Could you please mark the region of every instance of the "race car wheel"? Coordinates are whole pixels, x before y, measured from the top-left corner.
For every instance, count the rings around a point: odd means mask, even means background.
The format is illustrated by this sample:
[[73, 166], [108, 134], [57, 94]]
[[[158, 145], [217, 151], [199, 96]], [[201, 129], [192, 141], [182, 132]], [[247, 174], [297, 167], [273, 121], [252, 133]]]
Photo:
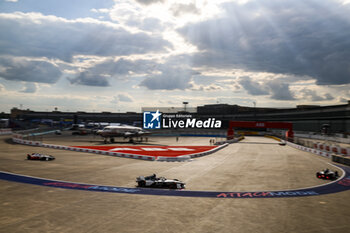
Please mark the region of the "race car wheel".
[[145, 187], [146, 183], [145, 181], [139, 181], [138, 184], [139, 187]]

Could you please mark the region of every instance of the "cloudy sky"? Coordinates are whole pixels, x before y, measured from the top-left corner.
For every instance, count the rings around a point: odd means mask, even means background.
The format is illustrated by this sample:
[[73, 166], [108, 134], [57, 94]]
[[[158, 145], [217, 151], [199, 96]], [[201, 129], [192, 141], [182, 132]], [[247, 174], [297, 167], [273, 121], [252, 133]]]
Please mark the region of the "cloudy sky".
[[9, 112], [12, 107], [40, 110], [82, 111], [140, 112], [142, 107], [179, 107], [186, 100], [192, 108], [198, 105], [222, 103], [252, 106], [254, 101], [258, 107], [293, 107], [299, 104], [329, 105], [346, 103], [350, 96], [350, 0], [307, 0], [303, 1], [287, 0], [185, 0], [0, 0], [0, 111]]

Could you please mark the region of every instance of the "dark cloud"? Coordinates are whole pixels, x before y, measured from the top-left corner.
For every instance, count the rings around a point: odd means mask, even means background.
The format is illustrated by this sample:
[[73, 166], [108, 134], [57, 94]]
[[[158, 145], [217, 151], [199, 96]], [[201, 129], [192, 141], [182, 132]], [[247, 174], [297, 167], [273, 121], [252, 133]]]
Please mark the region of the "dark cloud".
[[166, 0], [134, 0], [137, 2], [144, 5], [150, 5], [156, 3], [162, 3]]
[[112, 101], [110, 102], [114, 104], [119, 104], [121, 102], [125, 102], [130, 103], [134, 101], [131, 96], [130, 96], [126, 94], [119, 94], [116, 96], [114, 96]]
[[200, 74], [192, 69], [186, 64], [183, 64], [183, 60], [172, 57], [164, 62], [164, 64], [160, 64], [155, 60], [145, 60], [141, 59], [137, 60], [120, 59], [116, 61], [113, 59], [108, 59], [101, 63], [87, 69], [74, 79], [70, 79], [72, 83], [86, 85], [100, 85], [100, 83], [93, 80], [96, 79], [100, 79], [100, 76], [109, 77], [119, 79], [128, 79], [128, 77], [135, 75], [142, 75], [147, 77], [139, 84], [151, 90], [163, 90], [186, 89], [192, 87], [191, 81], [194, 75]]
[[142, 59], [134, 61], [122, 58], [116, 61], [113, 59], [108, 59], [89, 68], [79, 73], [76, 77], [67, 79], [71, 82], [71, 84], [83, 85], [94, 86], [110, 86], [109, 79], [113, 78], [118, 79], [127, 79], [129, 75], [142, 74], [150, 74], [155, 69], [156, 65], [155, 61], [146, 60], [142, 60]]
[[249, 77], [241, 77], [238, 82], [249, 94], [254, 95], [268, 95], [269, 93], [269, 92], [266, 87], [257, 82], [255, 82]]
[[68, 78], [71, 84], [83, 85], [90, 86], [96, 86], [103, 87], [110, 86], [108, 79], [106, 76], [99, 75], [90, 73], [91, 72], [81, 72], [77, 77], [73, 78]]
[[149, 89], [152, 90], [173, 90], [178, 89], [182, 90], [187, 89], [193, 87], [190, 83], [191, 79], [192, 81], [192, 76], [198, 74], [198, 73], [190, 69], [183, 68], [179, 67], [167, 67], [161, 69], [161, 74], [151, 75], [145, 79], [141, 82], [140, 86], [144, 86]]
[[[318, 84], [343, 84], [350, 83], [350, 6], [341, 4], [334, 1], [291, 1], [257, 0], [241, 4], [232, 2], [226, 3], [222, 6], [226, 14], [220, 18], [215, 18], [183, 27], [179, 31], [189, 42], [197, 46], [201, 52], [195, 55], [193, 61], [196, 66], [202, 66], [238, 68], [250, 71], [279, 73], [280, 74], [291, 74], [299, 76], [310, 76], [316, 79]], [[282, 97], [281, 94], [275, 97]]]
[[270, 90], [271, 95], [270, 97], [271, 99], [280, 100], [295, 100], [294, 96], [291, 92], [289, 86], [289, 84], [284, 82], [281, 78], [281, 80], [276, 80], [270, 81], [266, 84]]
[[252, 78], [248, 77], [241, 77], [238, 81], [238, 82], [248, 93], [248, 94], [256, 96], [263, 95], [270, 95], [271, 100], [272, 99], [279, 100], [295, 100], [293, 93], [290, 90], [289, 85], [286, 81], [286, 80], [282, 78], [278, 78], [262, 83], [255, 81]]
[[34, 60], [30, 61], [23, 59], [4, 58], [0, 58], [0, 77], [8, 80], [15, 81], [37, 82], [42, 83], [56, 83], [62, 74], [59, 68], [51, 63], [44, 61], [36, 61]]
[[133, 102], [133, 99], [129, 96], [125, 94], [119, 94], [118, 96], [118, 100], [122, 102]]
[[170, 11], [171, 10], [174, 16], [179, 16], [185, 14], [199, 14], [200, 12], [200, 11], [193, 2], [188, 4], [175, 4], [171, 7]]
[[316, 91], [304, 88], [300, 92], [302, 96], [303, 99], [310, 99], [312, 101], [326, 101], [333, 100], [334, 98], [331, 94], [327, 93], [322, 96], [318, 95]]
[[111, 76], [116, 77], [124, 76], [129, 74], [132, 73], [141, 74], [150, 73], [154, 70], [156, 66], [156, 62], [149, 60], [142, 60], [142, 59], [131, 61], [133, 60], [124, 59], [122, 58], [116, 61], [113, 59], [108, 59], [105, 61], [96, 65], [93, 67], [89, 68], [89, 72], [93, 73], [94, 74], [102, 74]]
[[164, 40], [159, 36], [153, 36], [143, 33], [132, 33], [122, 28], [110, 23], [93, 20], [80, 20], [70, 21], [52, 16], [45, 16], [35, 13], [29, 13], [27, 14], [18, 12], [11, 14], [0, 14], [0, 29], [3, 33], [0, 34], [0, 53], [18, 56], [45, 57], [52, 58], [56, 58], [67, 61], [71, 60], [72, 56], [77, 55], [117, 56], [121, 55], [142, 54], [150, 52], [157, 52], [164, 51], [167, 47], [171, 47], [170, 43]]

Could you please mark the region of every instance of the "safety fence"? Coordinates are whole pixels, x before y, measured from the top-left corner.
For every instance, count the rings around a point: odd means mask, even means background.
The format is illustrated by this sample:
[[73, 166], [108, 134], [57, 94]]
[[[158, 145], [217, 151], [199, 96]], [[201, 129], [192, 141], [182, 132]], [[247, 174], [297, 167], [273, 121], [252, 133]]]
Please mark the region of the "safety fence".
[[331, 145], [323, 143], [312, 143], [312, 147], [317, 150], [328, 153], [332, 153], [344, 156], [350, 156], [350, 148], [345, 148], [338, 145]]
[[320, 151], [320, 150], [307, 147], [303, 146], [290, 142], [286, 141], [286, 144], [294, 148], [304, 151], [312, 153], [325, 157], [330, 158], [332, 157], [332, 153], [330, 152]]
[[288, 142], [287, 143], [288, 145], [301, 150], [309, 152], [329, 158], [334, 162], [340, 163], [343, 164], [350, 166], [350, 157], [342, 155], [337, 155], [333, 152], [329, 151], [323, 151], [316, 149], [303, 146], [294, 143]]
[[[298, 138], [294, 138], [294, 143], [290, 142], [289, 141], [289, 145], [294, 145], [293, 147], [306, 151], [325, 156], [330, 158], [331, 154], [335, 154], [343, 156], [349, 156], [350, 158], [350, 148], [347, 148], [339, 146], [339, 145], [316, 142], [305, 140]], [[280, 141], [284, 141], [277, 137], [269, 135], [265, 135], [265, 137], [267, 137]]]

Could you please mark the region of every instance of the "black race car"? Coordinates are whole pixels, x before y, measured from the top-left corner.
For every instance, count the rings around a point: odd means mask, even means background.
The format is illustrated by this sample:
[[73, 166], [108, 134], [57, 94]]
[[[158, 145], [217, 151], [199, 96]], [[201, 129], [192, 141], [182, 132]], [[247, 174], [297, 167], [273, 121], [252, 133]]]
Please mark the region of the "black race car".
[[328, 169], [328, 168], [326, 169], [325, 169], [316, 173], [316, 177], [320, 179], [333, 180], [337, 179], [339, 176], [337, 171], [334, 171]]
[[50, 155], [46, 155], [38, 153], [33, 153], [31, 154], [27, 154], [27, 159], [30, 160], [41, 160], [46, 161], [53, 160], [56, 158]]
[[157, 177], [156, 174], [152, 174], [154, 175], [143, 177], [145, 176], [140, 176], [136, 178], [136, 181], [138, 185], [138, 187], [160, 188], [177, 189], [184, 189], [185, 187], [185, 183], [180, 181], [177, 179], [167, 179], [164, 177]]

